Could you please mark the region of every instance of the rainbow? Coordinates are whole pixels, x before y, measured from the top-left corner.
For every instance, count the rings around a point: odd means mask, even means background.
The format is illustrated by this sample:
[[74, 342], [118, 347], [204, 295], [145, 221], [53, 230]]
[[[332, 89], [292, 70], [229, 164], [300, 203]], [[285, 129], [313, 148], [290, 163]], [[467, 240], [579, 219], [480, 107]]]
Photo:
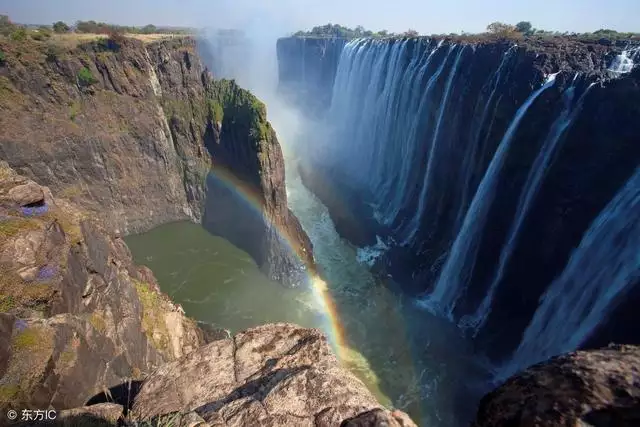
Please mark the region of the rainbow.
[[325, 315], [326, 320], [323, 329], [339, 360], [344, 360], [343, 353], [348, 346], [345, 337], [345, 332], [340, 322], [336, 306], [327, 284], [320, 276], [305, 250], [289, 234], [281, 225], [264, 215], [262, 198], [256, 190], [240, 180], [225, 168], [217, 165], [209, 171], [208, 179], [212, 179], [217, 183], [221, 185], [243, 201], [249, 208], [266, 221], [277, 231], [278, 235], [287, 248], [305, 267], [314, 298]]

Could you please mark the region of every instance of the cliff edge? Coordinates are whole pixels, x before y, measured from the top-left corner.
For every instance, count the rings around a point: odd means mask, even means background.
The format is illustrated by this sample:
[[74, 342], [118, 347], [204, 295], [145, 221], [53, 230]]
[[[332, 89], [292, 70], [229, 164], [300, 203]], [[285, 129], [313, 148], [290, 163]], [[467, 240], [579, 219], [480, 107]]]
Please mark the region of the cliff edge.
[[[202, 64], [193, 37], [167, 37], [147, 42], [122, 36], [86, 38], [70, 34], [54, 36], [50, 41], [0, 39], [0, 50], [3, 54], [0, 71], [0, 157], [19, 173], [51, 189], [57, 194], [70, 200], [101, 221], [107, 231], [125, 235], [146, 231], [158, 225], [181, 220], [203, 221], [210, 232], [222, 235], [250, 254], [269, 276], [289, 285], [303, 265], [313, 265], [311, 244], [296, 218], [288, 209], [284, 181], [284, 163], [277, 139], [267, 120], [264, 106], [255, 97], [232, 82], [215, 80]], [[213, 167], [215, 175], [222, 167], [232, 178], [224, 180], [231, 191], [247, 187], [255, 197], [252, 204], [230, 203], [228, 198], [208, 176]]]

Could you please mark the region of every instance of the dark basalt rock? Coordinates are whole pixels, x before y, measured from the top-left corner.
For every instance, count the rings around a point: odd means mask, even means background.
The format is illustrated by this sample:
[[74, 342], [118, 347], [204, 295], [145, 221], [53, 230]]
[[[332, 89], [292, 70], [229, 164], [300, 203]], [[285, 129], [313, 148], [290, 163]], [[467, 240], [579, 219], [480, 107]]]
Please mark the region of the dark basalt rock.
[[[377, 244], [377, 235], [384, 236], [383, 229], [373, 219], [372, 210], [366, 203], [366, 196], [348, 184], [348, 180], [341, 180], [334, 169], [330, 171], [313, 166], [308, 162], [303, 161], [299, 166], [299, 173], [303, 184], [317, 196], [328, 209], [331, 217], [340, 236], [344, 237], [356, 246], [363, 247]], [[340, 185], [336, 186], [337, 181]]]
[[530, 368], [509, 379], [502, 385], [482, 399], [473, 427], [511, 426], [530, 426], [560, 427], [584, 425], [603, 427], [607, 426], [628, 427], [640, 425], [640, 382], [638, 378], [640, 371], [640, 348], [635, 346], [612, 346], [601, 350], [583, 351], [560, 356]]

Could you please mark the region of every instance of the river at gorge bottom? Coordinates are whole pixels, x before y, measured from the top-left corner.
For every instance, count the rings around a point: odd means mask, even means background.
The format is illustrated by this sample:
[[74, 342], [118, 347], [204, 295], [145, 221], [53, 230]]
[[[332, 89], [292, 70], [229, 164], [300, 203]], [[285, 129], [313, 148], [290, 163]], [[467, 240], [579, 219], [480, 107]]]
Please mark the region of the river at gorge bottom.
[[336, 350], [343, 364], [362, 380], [383, 405], [405, 410], [419, 425], [433, 427], [454, 427], [467, 425], [473, 417], [481, 394], [486, 391], [485, 372], [480, 363], [481, 358], [474, 355], [470, 343], [464, 340], [456, 327], [420, 308], [410, 299], [393, 293], [370, 273], [368, 266], [359, 260], [357, 249], [339, 237], [325, 207], [305, 188], [291, 163], [295, 161], [288, 155], [287, 190], [290, 206], [312, 240], [316, 262], [335, 305], [335, 312], [327, 313], [311, 288], [304, 287], [288, 289], [264, 276], [249, 255], [222, 238], [211, 234], [198, 224], [183, 222], [164, 225], [146, 233], [125, 238], [137, 263], [145, 265], [152, 269], [163, 291], [183, 307], [188, 316], [235, 333], [250, 327], [272, 322], [288, 322], [324, 330], [331, 340], [339, 328], [341, 339]]

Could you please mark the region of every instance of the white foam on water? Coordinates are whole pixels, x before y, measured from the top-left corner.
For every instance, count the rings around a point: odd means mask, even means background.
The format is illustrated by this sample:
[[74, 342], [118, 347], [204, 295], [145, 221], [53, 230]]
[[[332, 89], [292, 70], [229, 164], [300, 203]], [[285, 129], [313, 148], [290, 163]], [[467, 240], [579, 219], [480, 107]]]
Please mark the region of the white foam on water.
[[380, 236], [376, 236], [377, 242], [375, 245], [370, 246], [362, 248], [358, 248], [357, 253], [357, 261], [370, 267], [374, 265], [377, 259], [385, 253], [389, 248], [386, 243], [382, 240]]

